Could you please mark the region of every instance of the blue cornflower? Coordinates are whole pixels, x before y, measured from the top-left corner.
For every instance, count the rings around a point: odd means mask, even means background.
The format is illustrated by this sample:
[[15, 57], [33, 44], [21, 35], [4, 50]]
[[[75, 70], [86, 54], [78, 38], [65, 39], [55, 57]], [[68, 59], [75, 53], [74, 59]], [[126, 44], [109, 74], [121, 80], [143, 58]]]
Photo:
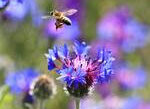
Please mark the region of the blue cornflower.
[[17, 21], [17, 20], [21, 20], [26, 16], [28, 9], [26, 6], [25, 2], [24, 1], [16, 0], [10, 0], [10, 2], [6, 9], [5, 8], [4, 14], [7, 18]]
[[77, 69], [76, 73], [73, 68], [66, 68], [64, 69], [59, 71], [58, 73], [61, 75], [58, 79], [62, 79], [65, 83], [66, 81], [66, 83], [69, 87], [73, 84], [71, 83], [74, 83], [76, 89], [78, 87], [78, 83], [85, 84], [86, 82], [85, 77], [86, 73], [87, 72], [81, 71], [81, 69]]
[[[61, 76], [57, 79], [61, 79], [66, 85], [68, 89], [69, 93], [77, 97], [83, 96], [85, 92], [87, 93], [90, 87], [91, 87], [96, 83], [103, 82], [100, 80], [108, 80], [110, 76], [112, 73], [112, 63], [114, 60], [110, 51], [102, 50], [100, 50], [97, 57], [93, 57], [93, 58], [88, 56], [88, 53], [90, 49], [90, 46], [86, 45], [86, 43], [84, 42], [80, 43], [77, 41], [75, 41], [74, 45], [70, 51], [69, 47], [66, 44], [62, 47], [55, 46], [54, 48], [49, 50], [49, 54], [46, 54], [46, 55], [48, 62], [48, 68], [50, 71], [54, 69], [56, 70], [56, 72]], [[57, 63], [56, 61], [57, 59]]]
[[39, 72], [31, 68], [28, 68], [15, 72], [10, 73], [6, 78], [5, 82], [10, 88], [12, 92], [13, 93], [20, 94], [18, 93], [29, 91], [29, 88], [31, 83], [33, 79], [39, 75]]

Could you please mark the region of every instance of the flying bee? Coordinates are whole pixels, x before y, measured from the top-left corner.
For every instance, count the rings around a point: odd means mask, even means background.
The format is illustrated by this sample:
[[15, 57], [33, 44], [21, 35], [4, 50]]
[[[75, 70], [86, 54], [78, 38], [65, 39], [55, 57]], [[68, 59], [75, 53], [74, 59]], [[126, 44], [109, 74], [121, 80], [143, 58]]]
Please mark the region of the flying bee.
[[55, 10], [50, 12], [50, 15], [46, 16], [43, 16], [44, 19], [48, 19], [52, 17], [56, 20], [55, 24], [56, 28], [56, 30], [59, 28], [61, 28], [65, 25], [63, 24], [70, 26], [72, 24], [71, 20], [66, 16], [70, 16], [76, 13], [78, 11], [75, 9], [69, 9], [69, 10], [62, 12]]

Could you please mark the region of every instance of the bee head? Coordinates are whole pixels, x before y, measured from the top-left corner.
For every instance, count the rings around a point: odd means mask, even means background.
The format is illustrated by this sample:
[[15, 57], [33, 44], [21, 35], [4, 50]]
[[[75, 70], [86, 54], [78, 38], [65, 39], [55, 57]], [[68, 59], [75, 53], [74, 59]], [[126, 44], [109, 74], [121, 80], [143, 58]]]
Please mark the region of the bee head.
[[54, 14], [54, 12], [52, 10], [50, 13], [50, 16], [53, 16]]

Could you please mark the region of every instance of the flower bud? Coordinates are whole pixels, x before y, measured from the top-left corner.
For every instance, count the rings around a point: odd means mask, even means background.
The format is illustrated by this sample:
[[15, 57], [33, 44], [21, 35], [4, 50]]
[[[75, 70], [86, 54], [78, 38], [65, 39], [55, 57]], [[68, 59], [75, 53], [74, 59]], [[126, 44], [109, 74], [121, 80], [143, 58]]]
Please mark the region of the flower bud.
[[56, 86], [55, 86], [53, 81], [50, 79], [48, 75], [42, 75], [40, 76], [34, 80], [31, 86], [30, 90], [30, 94], [34, 96], [39, 99], [44, 99], [42, 100], [47, 99], [50, 97], [55, 93], [56, 93]]

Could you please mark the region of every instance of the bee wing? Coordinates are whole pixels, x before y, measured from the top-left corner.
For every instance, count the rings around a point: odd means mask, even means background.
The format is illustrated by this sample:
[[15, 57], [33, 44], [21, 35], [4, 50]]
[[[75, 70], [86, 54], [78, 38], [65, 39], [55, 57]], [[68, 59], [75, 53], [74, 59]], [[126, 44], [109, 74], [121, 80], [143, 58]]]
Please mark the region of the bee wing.
[[46, 16], [42, 16], [42, 19], [50, 19], [52, 17], [48, 15]]
[[70, 9], [70, 10], [62, 12], [64, 15], [65, 16], [70, 16], [76, 13], [78, 11], [75, 9]]

